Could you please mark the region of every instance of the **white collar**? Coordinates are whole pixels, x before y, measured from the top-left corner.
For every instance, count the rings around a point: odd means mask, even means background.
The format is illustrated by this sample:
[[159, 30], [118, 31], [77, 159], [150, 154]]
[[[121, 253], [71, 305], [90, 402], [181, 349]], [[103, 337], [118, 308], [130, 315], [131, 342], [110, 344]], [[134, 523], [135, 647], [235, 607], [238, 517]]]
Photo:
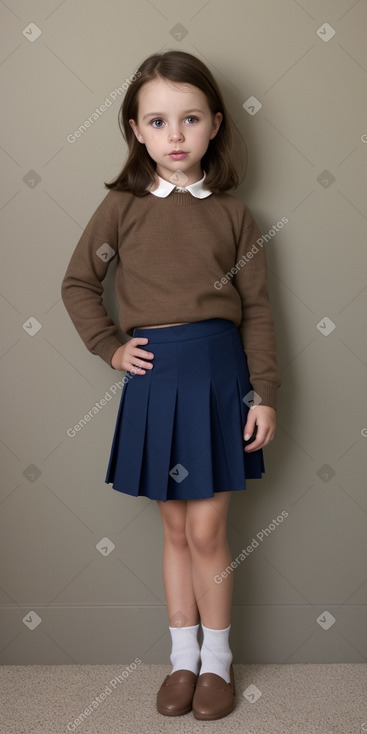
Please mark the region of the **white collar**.
[[159, 184], [159, 186], [155, 190], [147, 189], [153, 194], [161, 198], [167, 197], [174, 189], [184, 192], [188, 191], [196, 198], [205, 198], [211, 195], [213, 193], [204, 187], [204, 181], [206, 177], [205, 171], [202, 179], [184, 188], [175, 186], [175, 184], [168, 181], [156, 174], [156, 178]]

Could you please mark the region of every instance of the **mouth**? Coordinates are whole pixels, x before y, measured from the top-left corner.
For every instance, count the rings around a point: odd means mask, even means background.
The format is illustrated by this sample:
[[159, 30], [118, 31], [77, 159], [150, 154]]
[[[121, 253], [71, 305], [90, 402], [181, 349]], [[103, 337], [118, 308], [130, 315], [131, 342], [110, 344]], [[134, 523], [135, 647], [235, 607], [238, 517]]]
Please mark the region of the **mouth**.
[[173, 150], [175, 151], [171, 151], [168, 155], [173, 159], [180, 159], [184, 158], [187, 154], [185, 151], [179, 150]]

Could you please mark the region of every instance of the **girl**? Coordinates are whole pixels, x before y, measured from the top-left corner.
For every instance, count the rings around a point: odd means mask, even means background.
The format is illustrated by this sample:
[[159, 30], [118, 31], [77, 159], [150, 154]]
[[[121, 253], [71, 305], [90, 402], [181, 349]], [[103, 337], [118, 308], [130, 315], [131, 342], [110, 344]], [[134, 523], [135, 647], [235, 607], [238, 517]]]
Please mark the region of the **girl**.
[[[88, 349], [116, 369], [127, 372], [116, 425], [106, 479], [117, 491], [158, 501], [164, 532], [163, 576], [172, 645], [172, 669], [157, 693], [157, 710], [166, 716], [182, 715], [192, 710], [196, 719], [213, 720], [228, 715], [235, 707], [235, 687], [229, 639], [233, 574], [222, 574], [232, 560], [226, 535], [228, 506], [232, 492], [246, 489], [246, 478], [260, 478], [265, 470], [262, 449], [273, 439], [276, 425], [276, 390], [282, 384], [277, 365], [273, 323], [266, 282], [266, 261], [260, 233], [248, 206], [226, 192], [238, 184], [233, 129], [219, 90], [210, 70], [198, 59], [187, 52], [173, 51], [152, 55], [143, 62], [128, 89], [120, 110], [119, 124], [128, 146], [128, 159], [116, 181], [106, 185], [109, 191], [89, 222], [71, 258], [62, 286], [63, 301], [73, 322]], [[102, 305], [102, 284], [110, 261], [117, 256], [116, 289], [120, 307], [120, 324], [127, 337], [124, 343]], [[201, 650], [197, 639], [200, 622], [203, 635]]]

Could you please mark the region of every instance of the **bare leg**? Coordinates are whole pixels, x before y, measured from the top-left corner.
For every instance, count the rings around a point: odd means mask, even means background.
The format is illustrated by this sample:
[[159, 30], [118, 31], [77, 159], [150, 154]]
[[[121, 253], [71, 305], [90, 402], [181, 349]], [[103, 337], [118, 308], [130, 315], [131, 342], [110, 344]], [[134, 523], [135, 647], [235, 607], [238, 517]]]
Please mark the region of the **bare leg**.
[[200, 620], [192, 580], [192, 559], [186, 535], [186, 524], [187, 502], [182, 500], [169, 500], [165, 502], [157, 501], [160, 510], [164, 534], [163, 563], [162, 561], [163, 578], [169, 622], [171, 627], [180, 627], [197, 625]]
[[192, 562], [192, 576], [193, 588], [202, 624], [207, 627], [220, 630], [226, 628], [230, 625], [233, 590], [233, 574], [229, 574], [220, 584], [215, 582], [214, 577], [222, 572], [231, 562], [231, 554], [227, 539], [227, 518], [231, 492], [214, 493], [214, 498], [202, 500], [193, 500], [187, 501], [186, 521], [186, 536], [191, 554]]
[[[216, 493], [213, 498], [201, 500], [159, 502], [164, 530], [163, 574], [168, 614], [172, 639], [171, 661], [173, 665], [173, 671], [185, 670], [215, 673], [229, 683], [232, 657], [228, 639], [230, 626], [233, 585], [232, 573], [218, 585], [215, 580], [231, 562], [231, 555], [227, 539], [227, 518], [231, 492]], [[204, 636], [201, 651], [197, 639], [197, 630], [200, 619]]]

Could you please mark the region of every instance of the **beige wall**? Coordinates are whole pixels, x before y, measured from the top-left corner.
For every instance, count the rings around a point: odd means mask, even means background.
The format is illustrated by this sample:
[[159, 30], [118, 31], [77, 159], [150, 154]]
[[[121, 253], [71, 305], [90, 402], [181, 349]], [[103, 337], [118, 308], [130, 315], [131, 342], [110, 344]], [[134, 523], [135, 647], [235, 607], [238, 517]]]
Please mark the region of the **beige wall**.
[[[283, 385], [279, 393], [277, 438], [265, 449], [266, 475], [232, 498], [228, 532], [234, 558], [248, 545], [253, 549], [234, 571], [235, 589], [231, 640], [236, 662], [364, 662], [367, 656], [366, 481], [367, 422], [366, 383], [366, 218], [367, 99], [366, 2], [349, 0], [266, 0], [152, 1], [84, 0], [60, 2], [20, 0], [0, 6], [2, 110], [1, 164], [4, 181], [0, 197], [2, 334], [0, 366], [3, 403], [1, 414], [1, 481], [0, 663], [130, 663], [138, 657], [145, 663], [169, 663], [169, 636], [161, 573], [162, 534], [157, 504], [119, 494], [103, 483], [120, 394], [117, 373], [87, 352], [74, 329], [60, 299], [60, 284], [71, 254], [88, 219], [107, 192], [102, 185], [120, 170], [125, 150], [116, 120], [122, 96], [116, 92], [149, 53], [163, 49], [183, 49], [200, 56], [217, 76], [232, 115], [249, 147], [248, 177], [235, 194], [250, 205], [264, 235], [285, 216], [289, 221], [268, 240], [269, 289], [273, 308]], [[81, 431], [72, 436], [66, 434], [107, 392], [113, 396]], [[112, 103], [78, 139], [66, 139], [107, 99]], [[263, 107], [250, 115], [243, 106], [254, 95]], [[106, 537], [116, 546], [105, 556], [96, 547]], [[269, 524], [284, 512], [289, 514], [278, 526]], [[336, 33], [329, 39], [326, 21]], [[115, 314], [114, 298], [106, 298]]]

